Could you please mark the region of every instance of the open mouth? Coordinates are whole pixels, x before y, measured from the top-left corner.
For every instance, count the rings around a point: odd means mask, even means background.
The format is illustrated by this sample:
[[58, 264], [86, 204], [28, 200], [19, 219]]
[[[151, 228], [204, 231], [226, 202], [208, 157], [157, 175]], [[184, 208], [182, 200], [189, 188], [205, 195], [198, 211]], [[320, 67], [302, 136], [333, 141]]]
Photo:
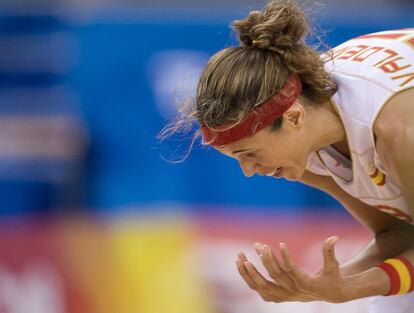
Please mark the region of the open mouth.
[[283, 169], [284, 168], [280, 167], [272, 174], [272, 177], [277, 178], [279, 178], [283, 176]]

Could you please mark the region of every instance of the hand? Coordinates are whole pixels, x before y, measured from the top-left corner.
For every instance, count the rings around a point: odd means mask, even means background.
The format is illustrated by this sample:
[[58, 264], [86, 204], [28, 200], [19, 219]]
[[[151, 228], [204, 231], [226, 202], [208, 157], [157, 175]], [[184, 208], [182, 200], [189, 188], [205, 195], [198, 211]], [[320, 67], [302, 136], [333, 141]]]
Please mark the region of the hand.
[[239, 273], [250, 288], [258, 292], [263, 299], [268, 302], [276, 302], [297, 301], [306, 302], [319, 300], [337, 303], [344, 302], [349, 300], [346, 295], [344, 281], [340, 274], [338, 261], [336, 259], [334, 251], [334, 246], [338, 238], [336, 237], [330, 237], [325, 242], [322, 249], [324, 263], [323, 267], [318, 273], [313, 276], [304, 273], [293, 261], [285, 243], [280, 244], [281, 261], [278, 260], [272, 251], [269, 246], [259, 243], [255, 244], [255, 248], [260, 257], [262, 262], [272, 281], [266, 280], [250, 261], [249, 262], [244, 254], [240, 253], [236, 262]]

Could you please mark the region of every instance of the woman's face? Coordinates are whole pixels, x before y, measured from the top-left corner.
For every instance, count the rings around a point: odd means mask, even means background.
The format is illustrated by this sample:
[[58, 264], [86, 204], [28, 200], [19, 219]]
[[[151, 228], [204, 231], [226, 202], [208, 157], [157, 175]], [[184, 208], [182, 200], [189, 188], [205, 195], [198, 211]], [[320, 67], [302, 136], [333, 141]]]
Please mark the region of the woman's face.
[[277, 178], [283, 177], [292, 181], [300, 180], [306, 168], [308, 157], [310, 153], [310, 145], [304, 134], [303, 111], [292, 118], [292, 116], [285, 117], [281, 128], [277, 130], [272, 130], [268, 127], [249, 137], [223, 147], [217, 148], [217, 150], [226, 155], [234, 158], [238, 161], [243, 172], [246, 176], [250, 177], [256, 174], [270, 176]]

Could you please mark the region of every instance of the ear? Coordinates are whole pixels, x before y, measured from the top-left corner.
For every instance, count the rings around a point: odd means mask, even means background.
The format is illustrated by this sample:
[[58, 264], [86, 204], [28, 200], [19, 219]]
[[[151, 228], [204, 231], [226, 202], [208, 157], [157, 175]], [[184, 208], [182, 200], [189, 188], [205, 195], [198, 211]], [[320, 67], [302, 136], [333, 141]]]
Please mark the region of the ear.
[[297, 101], [283, 114], [284, 120], [287, 124], [288, 123], [295, 128], [300, 129], [304, 126], [305, 122], [305, 110], [302, 104], [301, 104]]

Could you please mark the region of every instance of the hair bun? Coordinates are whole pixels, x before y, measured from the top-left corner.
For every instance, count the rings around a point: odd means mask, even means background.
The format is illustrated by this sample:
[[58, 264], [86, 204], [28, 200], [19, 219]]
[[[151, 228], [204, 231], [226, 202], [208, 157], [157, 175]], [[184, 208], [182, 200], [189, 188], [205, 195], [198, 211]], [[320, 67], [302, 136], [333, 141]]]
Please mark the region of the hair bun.
[[308, 26], [304, 11], [292, 0], [271, 0], [262, 11], [252, 11], [244, 20], [237, 20], [233, 22], [233, 28], [238, 33], [240, 42], [244, 46], [254, 46], [263, 49], [269, 49], [277, 51], [283, 51], [291, 48], [306, 37]]
[[267, 49], [270, 47], [271, 43], [271, 38], [267, 38], [267, 36], [263, 36], [263, 35], [259, 37], [259, 38], [251, 40], [251, 45], [262, 49]]

